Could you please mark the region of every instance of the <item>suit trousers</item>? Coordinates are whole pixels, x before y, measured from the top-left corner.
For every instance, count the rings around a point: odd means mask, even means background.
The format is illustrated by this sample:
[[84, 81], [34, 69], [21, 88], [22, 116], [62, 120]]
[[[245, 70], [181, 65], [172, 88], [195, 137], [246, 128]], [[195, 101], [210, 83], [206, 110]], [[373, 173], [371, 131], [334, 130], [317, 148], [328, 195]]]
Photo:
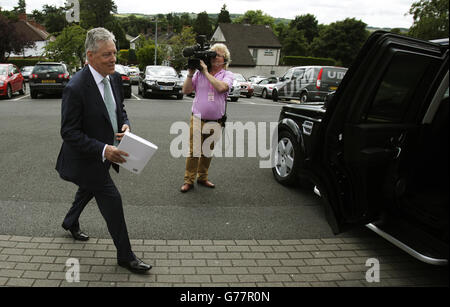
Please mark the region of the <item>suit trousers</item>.
[[80, 185], [77, 192], [76, 191], [75, 199], [71, 207], [64, 220], [63, 225], [64, 229], [70, 229], [79, 230], [79, 218], [83, 210], [92, 198], [95, 198], [99, 209], [106, 222], [108, 230], [112, 238], [117, 251], [117, 259], [120, 261], [130, 261], [135, 259], [134, 255], [132, 251], [124, 215], [121, 196], [108, 172], [108, 177], [103, 186], [94, 189]]
[[[208, 180], [208, 172], [212, 158], [212, 152], [214, 149], [214, 145], [220, 138], [221, 127], [220, 124], [214, 121], [203, 121], [193, 115], [192, 114], [190, 121], [190, 142], [189, 155], [186, 159], [186, 166], [185, 170], [184, 183], [190, 184], [194, 184], [195, 180], [205, 181]], [[207, 139], [209, 144], [204, 145]], [[196, 142], [194, 142], [194, 138], [198, 138]]]

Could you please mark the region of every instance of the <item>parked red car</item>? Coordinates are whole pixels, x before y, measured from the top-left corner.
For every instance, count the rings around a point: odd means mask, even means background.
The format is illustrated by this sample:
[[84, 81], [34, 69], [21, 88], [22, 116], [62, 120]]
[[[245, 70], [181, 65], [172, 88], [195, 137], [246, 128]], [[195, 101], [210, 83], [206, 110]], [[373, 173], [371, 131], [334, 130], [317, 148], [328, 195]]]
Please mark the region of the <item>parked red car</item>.
[[19, 69], [15, 65], [11, 64], [0, 64], [0, 96], [5, 96], [8, 98], [12, 97], [13, 93], [18, 92], [21, 94], [24, 94], [26, 88], [24, 79]]

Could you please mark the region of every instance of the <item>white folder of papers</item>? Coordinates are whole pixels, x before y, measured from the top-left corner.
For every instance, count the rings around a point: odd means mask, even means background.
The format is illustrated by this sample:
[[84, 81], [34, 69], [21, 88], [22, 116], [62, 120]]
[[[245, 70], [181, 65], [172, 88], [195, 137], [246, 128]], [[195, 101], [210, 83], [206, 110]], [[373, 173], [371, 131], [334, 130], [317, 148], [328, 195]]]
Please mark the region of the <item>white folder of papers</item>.
[[158, 147], [152, 143], [132, 133], [127, 131], [124, 135], [118, 147], [119, 150], [126, 152], [130, 156], [124, 157], [127, 161], [118, 165], [136, 174], [140, 174], [150, 159], [156, 151]]

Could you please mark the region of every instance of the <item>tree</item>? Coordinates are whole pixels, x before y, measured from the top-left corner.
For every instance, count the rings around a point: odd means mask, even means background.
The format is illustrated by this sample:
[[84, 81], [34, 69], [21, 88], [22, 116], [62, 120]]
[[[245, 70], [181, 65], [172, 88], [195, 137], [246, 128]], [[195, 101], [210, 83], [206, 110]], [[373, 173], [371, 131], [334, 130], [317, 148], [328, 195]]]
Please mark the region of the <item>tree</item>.
[[[146, 40], [142, 35], [142, 39], [140, 45], [136, 52], [136, 56], [139, 63], [139, 69], [144, 70], [147, 65], [155, 65], [155, 42], [151, 39]], [[156, 65], [161, 65], [162, 62], [167, 59], [168, 51], [166, 46], [158, 43], [157, 52], [157, 58]]]
[[292, 29], [296, 29], [303, 32], [308, 44], [310, 44], [313, 40], [319, 33], [318, 22], [315, 16], [310, 14], [305, 14], [307, 15], [296, 16], [295, 19], [290, 22], [289, 27]]
[[231, 23], [231, 20], [229, 12], [226, 8], [226, 5], [224, 4], [218, 16], [217, 23], [216, 27], [219, 23]]
[[18, 5], [15, 7], [14, 7], [13, 11], [20, 14], [21, 13], [26, 13], [26, 4], [25, 0], [18, 0]]
[[244, 13], [244, 15], [236, 19], [234, 23], [246, 24], [259, 25], [268, 25], [272, 27], [270, 28], [274, 28], [274, 18], [266, 14], [265, 14], [260, 10], [252, 11], [254, 10], [249, 10]]
[[17, 22], [9, 19], [2, 14], [0, 14], [0, 62], [5, 62], [9, 58], [9, 54], [13, 52], [17, 54], [23, 51], [23, 49], [28, 47], [32, 47], [36, 44], [34, 42], [25, 40], [23, 34], [16, 30], [14, 23]]
[[65, 28], [64, 29], [59, 36], [56, 37], [55, 41], [49, 42], [46, 48], [46, 56], [57, 61], [62, 61], [68, 64], [71, 68], [80, 67], [84, 65], [85, 59], [85, 40], [87, 31], [78, 25], [72, 25]]
[[199, 35], [206, 35], [208, 40], [212, 35], [212, 24], [206, 11], [205, 11], [198, 14], [196, 20], [194, 21], [193, 28], [194, 32], [195, 32]]
[[35, 20], [46, 28], [47, 32], [54, 34], [59, 34], [64, 28], [67, 23], [65, 15], [65, 7], [58, 7], [51, 5], [44, 5], [42, 11], [34, 10], [32, 12], [32, 16]]
[[413, 15], [413, 24], [409, 31], [409, 35], [414, 37], [428, 40], [449, 37], [449, 0], [419, 0], [418, 2], [414, 2], [408, 13]]
[[178, 70], [178, 71], [184, 69], [187, 64], [187, 58], [182, 57], [182, 51], [185, 47], [194, 45], [196, 42], [195, 38], [195, 34], [192, 27], [184, 27], [182, 31], [179, 35], [173, 36], [168, 42], [170, 45], [172, 50], [171, 53], [171, 66]]
[[308, 44], [303, 31], [294, 28], [289, 31], [283, 41], [282, 48], [282, 52], [283, 56], [306, 56], [308, 52], [309, 44]]
[[311, 45], [311, 49], [313, 57], [323, 57], [332, 58], [340, 62], [343, 66], [348, 67], [351, 65], [359, 50], [367, 39], [369, 34], [366, 28], [366, 24], [359, 20], [347, 18], [343, 21], [339, 21], [323, 27], [319, 32], [319, 36], [314, 39]]
[[81, 23], [82, 27], [86, 29], [98, 27], [105, 27], [106, 23], [111, 20], [111, 12], [117, 13], [117, 7], [113, 0], [94, 0], [96, 1], [88, 0], [79, 0], [80, 4], [80, 15]]

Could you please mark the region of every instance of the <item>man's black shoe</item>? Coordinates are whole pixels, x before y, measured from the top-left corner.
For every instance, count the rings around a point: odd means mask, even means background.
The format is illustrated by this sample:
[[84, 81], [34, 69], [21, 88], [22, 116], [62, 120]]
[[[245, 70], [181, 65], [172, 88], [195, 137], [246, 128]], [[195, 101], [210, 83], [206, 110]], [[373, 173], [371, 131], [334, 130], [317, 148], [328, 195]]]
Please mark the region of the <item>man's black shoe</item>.
[[118, 261], [118, 265], [125, 268], [134, 273], [142, 274], [150, 270], [153, 267], [150, 265], [145, 263], [141, 260], [137, 258], [136, 259], [128, 262], [129, 261]]
[[80, 241], [87, 241], [89, 240], [89, 236], [81, 231], [78, 227], [78, 229], [74, 228], [70, 229], [66, 227], [65, 228], [64, 222], [62, 225], [63, 229], [68, 230], [71, 234], [74, 239]]
[[89, 240], [89, 236], [81, 231], [82, 230], [75, 230], [69, 229], [69, 231], [74, 239], [80, 241], [87, 241]]

